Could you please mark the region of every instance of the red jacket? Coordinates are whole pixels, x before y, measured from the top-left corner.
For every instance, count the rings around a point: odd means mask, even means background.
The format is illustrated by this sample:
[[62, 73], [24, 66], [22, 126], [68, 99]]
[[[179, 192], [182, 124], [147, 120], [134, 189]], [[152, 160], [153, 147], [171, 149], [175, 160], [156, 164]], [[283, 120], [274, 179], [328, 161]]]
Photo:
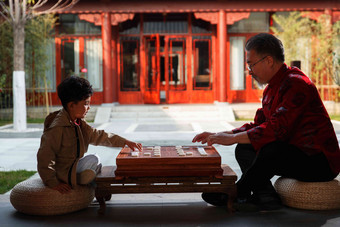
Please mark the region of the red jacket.
[[296, 67], [288, 67], [285, 63], [269, 82], [263, 93], [262, 108], [258, 109], [253, 123], [246, 124], [239, 128], [233, 130], [234, 133], [246, 131], [253, 147], [258, 151], [262, 147], [267, 144], [274, 141], [284, 141], [297, 147], [307, 154], [311, 155], [323, 152], [325, 155], [334, 173], [340, 173], [340, 153], [339, 146], [335, 132], [332, 123], [315, 86], [307, 76]]

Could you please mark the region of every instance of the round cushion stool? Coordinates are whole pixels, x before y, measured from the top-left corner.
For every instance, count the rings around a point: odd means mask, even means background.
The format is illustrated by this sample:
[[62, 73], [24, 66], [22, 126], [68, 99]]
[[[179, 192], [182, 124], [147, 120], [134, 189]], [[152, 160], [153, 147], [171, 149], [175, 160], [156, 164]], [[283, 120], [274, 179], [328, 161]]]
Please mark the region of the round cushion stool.
[[35, 179], [29, 179], [17, 184], [12, 190], [10, 194], [10, 201], [14, 208], [18, 211], [26, 214], [35, 215], [56, 215], [68, 213], [80, 210], [86, 208], [93, 201], [94, 195], [94, 188], [89, 186], [78, 186], [69, 193], [63, 194], [58, 191], [49, 188], [45, 186], [40, 178]]
[[280, 177], [275, 182], [274, 186], [282, 201], [287, 206], [301, 209], [316, 210], [323, 210], [340, 209], [340, 184], [339, 180], [335, 179], [331, 181], [325, 182], [304, 182], [289, 178]]

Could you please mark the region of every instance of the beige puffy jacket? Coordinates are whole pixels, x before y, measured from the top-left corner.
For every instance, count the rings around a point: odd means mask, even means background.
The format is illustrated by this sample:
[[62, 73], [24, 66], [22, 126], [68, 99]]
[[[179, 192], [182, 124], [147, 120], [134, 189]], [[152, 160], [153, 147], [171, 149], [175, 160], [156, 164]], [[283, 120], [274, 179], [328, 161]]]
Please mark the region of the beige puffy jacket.
[[40, 147], [37, 154], [38, 167], [37, 165], [39, 174], [45, 185], [49, 187], [55, 187], [60, 183], [64, 183], [68, 184], [72, 187], [76, 185], [76, 169], [79, 158], [83, 157], [88, 148], [88, 144], [112, 147], [124, 147], [126, 139], [114, 134], [95, 129], [88, 125], [85, 120], [81, 120], [80, 125], [77, 125], [72, 122], [69, 115], [65, 109], [60, 110], [52, 113], [47, 116], [44, 123], [44, 131], [41, 140]]

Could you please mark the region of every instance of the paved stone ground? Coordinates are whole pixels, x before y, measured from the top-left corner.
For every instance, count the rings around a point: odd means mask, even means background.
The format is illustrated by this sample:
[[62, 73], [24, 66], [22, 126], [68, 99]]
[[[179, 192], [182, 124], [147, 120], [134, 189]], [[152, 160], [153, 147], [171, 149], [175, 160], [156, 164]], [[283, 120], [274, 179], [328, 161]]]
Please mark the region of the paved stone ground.
[[[249, 213], [229, 213], [225, 210], [207, 205], [201, 198], [199, 193], [155, 194], [138, 194], [114, 195], [108, 205], [106, 215], [98, 216], [96, 212], [98, 205], [95, 201], [88, 209], [67, 215], [52, 217], [40, 217], [24, 215], [15, 211], [9, 200], [9, 193], [0, 196], [0, 226], [91, 226], [96, 225], [113, 226], [224, 226], [340, 226], [340, 211], [309, 211], [287, 208], [273, 212]], [[203, 122], [165, 122], [154, 124], [152, 122], [146, 123], [131, 122], [122, 120], [93, 126], [106, 131], [115, 133], [132, 140], [140, 142], [145, 146], [158, 145], [192, 145], [191, 140], [198, 133], [205, 131], [217, 132], [231, 129], [242, 125], [244, 122], [207, 121]], [[0, 127], [0, 169], [5, 171], [19, 169], [36, 170], [36, 153], [40, 143], [40, 137], [42, 133], [42, 124], [28, 124], [28, 132], [20, 133], [14, 132], [11, 126]], [[121, 148], [111, 148], [90, 146], [88, 153], [97, 153], [101, 158], [103, 165], [115, 165], [115, 159]], [[222, 163], [227, 163], [240, 177], [240, 170], [234, 156], [234, 145], [230, 147], [215, 145], [222, 158]], [[340, 122], [333, 122], [338, 138], [340, 134]]]

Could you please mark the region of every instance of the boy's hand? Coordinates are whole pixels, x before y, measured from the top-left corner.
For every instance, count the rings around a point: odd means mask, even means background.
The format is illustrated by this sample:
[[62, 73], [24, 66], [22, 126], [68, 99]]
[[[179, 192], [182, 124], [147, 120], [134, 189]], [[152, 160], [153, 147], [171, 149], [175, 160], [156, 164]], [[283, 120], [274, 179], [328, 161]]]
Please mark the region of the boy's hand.
[[71, 188], [72, 189], [69, 185], [64, 183], [61, 183], [56, 186], [51, 189], [53, 189], [58, 191], [63, 194], [65, 194], [71, 192]]
[[126, 139], [125, 145], [127, 145], [131, 150], [135, 151], [135, 147], [136, 148], [140, 151], [142, 151], [142, 145], [141, 143], [137, 143], [127, 140]]

